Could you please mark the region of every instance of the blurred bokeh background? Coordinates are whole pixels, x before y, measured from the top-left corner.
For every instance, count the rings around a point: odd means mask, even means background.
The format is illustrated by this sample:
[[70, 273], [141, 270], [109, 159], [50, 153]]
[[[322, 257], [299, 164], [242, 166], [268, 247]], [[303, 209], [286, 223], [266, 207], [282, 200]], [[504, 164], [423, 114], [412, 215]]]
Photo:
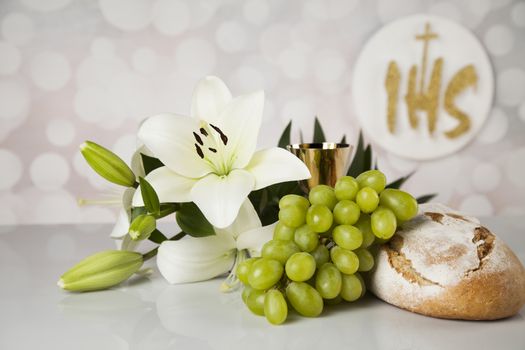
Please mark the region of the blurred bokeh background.
[[399, 158], [376, 148], [379, 166], [391, 179], [417, 170], [405, 188], [417, 195], [432, 192], [440, 193], [436, 199], [473, 215], [525, 215], [525, 2], [506, 0], [373, 0], [307, 0], [303, 1], [257, 0], [0, 0], [0, 225], [18, 224], [113, 221], [116, 216], [115, 208], [100, 206], [77, 206], [77, 198], [108, 199], [119, 190], [107, 184], [84, 163], [77, 146], [87, 138], [106, 146], [128, 161], [136, 145], [135, 135], [139, 122], [145, 117], [162, 112], [189, 114], [191, 93], [198, 79], [207, 74], [219, 75], [236, 95], [263, 88], [266, 93], [265, 115], [259, 140], [260, 147], [274, 146], [289, 120], [293, 119], [293, 136], [296, 141], [301, 129], [307, 141], [312, 137], [314, 115], [319, 116], [329, 140], [338, 140], [346, 133], [350, 143], [355, 143], [359, 127], [352, 103], [351, 81], [353, 65], [364, 43], [384, 23], [412, 13], [436, 14], [458, 22], [472, 30], [488, 51], [494, 67], [496, 95], [492, 111], [484, 128], [473, 142], [456, 154], [438, 160], [419, 163]]

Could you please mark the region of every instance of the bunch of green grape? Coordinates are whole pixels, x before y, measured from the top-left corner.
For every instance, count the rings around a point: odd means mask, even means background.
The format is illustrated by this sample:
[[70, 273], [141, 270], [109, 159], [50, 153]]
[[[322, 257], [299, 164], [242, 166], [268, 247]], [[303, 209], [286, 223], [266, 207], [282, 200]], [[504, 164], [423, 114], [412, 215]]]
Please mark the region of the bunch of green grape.
[[242, 296], [244, 302], [253, 313], [265, 316], [271, 324], [281, 324], [286, 320], [290, 306], [303, 316], [314, 317], [320, 315], [325, 304], [336, 304], [342, 301], [352, 302], [365, 295], [366, 287], [360, 273], [370, 271], [374, 265], [374, 258], [369, 249], [372, 245], [385, 243], [392, 237], [400, 224], [414, 217], [418, 210], [417, 201], [408, 193], [395, 189], [385, 189], [386, 176], [378, 170], [370, 170], [356, 177], [345, 176], [339, 179], [334, 187], [319, 185], [311, 189], [308, 198], [293, 194], [282, 197], [279, 203], [279, 220], [275, 228], [273, 238], [263, 246], [260, 258], [251, 258], [239, 264], [236, 273], [244, 285]]

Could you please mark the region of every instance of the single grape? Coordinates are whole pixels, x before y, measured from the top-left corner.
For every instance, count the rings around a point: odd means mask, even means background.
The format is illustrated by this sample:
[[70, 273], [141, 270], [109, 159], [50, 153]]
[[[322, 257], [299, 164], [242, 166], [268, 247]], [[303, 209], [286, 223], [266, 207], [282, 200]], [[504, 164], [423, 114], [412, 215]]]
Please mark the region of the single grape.
[[363, 240], [363, 236], [360, 230], [354, 226], [348, 225], [339, 225], [332, 231], [333, 238], [336, 244], [341, 247], [348, 250], [353, 250], [359, 248], [362, 244]]
[[405, 221], [409, 220], [416, 216], [418, 211], [418, 204], [416, 200], [413, 196], [406, 192], [396, 189], [385, 189], [380, 196], [380, 205], [392, 210], [395, 215], [398, 222]]
[[281, 292], [275, 289], [267, 291], [264, 302], [264, 313], [268, 321], [272, 324], [277, 325], [282, 324], [286, 320], [288, 312], [288, 308], [287, 303], [284, 297]]
[[313, 256], [305, 252], [300, 252], [294, 254], [290, 257], [286, 263], [285, 268], [286, 274], [291, 281], [301, 282], [306, 281], [311, 278], [314, 274], [316, 269], [316, 264], [315, 260]]
[[248, 283], [248, 278], [249, 272], [253, 264], [258, 258], [250, 258], [240, 263], [237, 267], [236, 271], [236, 275], [243, 284], [247, 285]]
[[332, 225], [333, 221], [333, 217], [332, 213], [329, 208], [323, 205], [312, 205], [308, 210], [306, 216], [306, 221], [308, 225], [314, 231], [319, 233], [324, 232], [329, 230]]
[[353, 275], [356, 276], [358, 278], [361, 284], [361, 287], [362, 291], [360, 297], [364, 296], [366, 292], [366, 285], [364, 280], [360, 273], [357, 272]]
[[297, 228], [305, 223], [305, 219], [306, 211], [303, 207], [297, 206], [287, 206], [280, 210], [278, 216], [280, 221], [285, 225], [293, 228]]
[[271, 240], [264, 244], [261, 252], [261, 256], [265, 258], [277, 260], [283, 265], [285, 264], [289, 257], [295, 253], [300, 252], [300, 248], [292, 241]]
[[332, 211], [337, 202], [337, 198], [335, 196], [334, 190], [332, 187], [325, 185], [317, 185], [310, 190], [309, 195], [309, 200], [312, 205], [323, 205], [327, 207]]
[[359, 266], [359, 260], [357, 256], [354, 252], [342, 248], [335, 245], [330, 251], [331, 259], [335, 265], [342, 273], [347, 274], [353, 274], [358, 270]]
[[374, 257], [367, 249], [361, 248], [354, 250], [354, 253], [358, 256], [359, 262], [359, 266], [358, 271], [364, 272], [369, 271], [374, 267]]
[[306, 317], [316, 317], [320, 315], [323, 309], [323, 300], [315, 288], [304, 282], [291, 282], [286, 289], [286, 295], [293, 308], [300, 314]]
[[376, 191], [370, 187], [365, 187], [358, 191], [356, 198], [356, 202], [360, 208], [362, 212], [367, 213], [367, 214], [373, 212], [377, 208], [379, 201], [379, 197]]
[[328, 248], [323, 244], [319, 244], [316, 249], [309, 253], [315, 258], [316, 264], [317, 269], [319, 269], [323, 264], [328, 262], [330, 260], [330, 256]]
[[310, 203], [307, 198], [304, 197], [299, 195], [293, 194], [289, 194], [282, 197], [279, 202], [279, 209], [282, 209], [288, 206], [297, 206], [301, 207], [305, 210], [309, 209]]
[[244, 304], [247, 304], [247, 299], [249, 295], [253, 289], [253, 288], [248, 285], [245, 285], [242, 291], [242, 294], [241, 294]]
[[359, 185], [357, 181], [353, 177], [349, 176], [343, 176], [336, 182], [334, 190], [335, 195], [338, 200], [354, 200], [359, 189]]
[[375, 237], [375, 236], [372, 231], [371, 224], [371, 219], [369, 215], [367, 214], [361, 214], [359, 220], [356, 222], [354, 226], [358, 228], [361, 232], [363, 236], [363, 242], [361, 246], [361, 247], [366, 248], [370, 246], [374, 243]]
[[316, 277], [316, 282], [315, 286], [320, 295], [325, 299], [332, 299], [338, 296], [341, 290], [342, 283], [342, 279], [340, 271], [331, 263], [326, 263], [318, 270]]
[[281, 277], [283, 273], [284, 269], [282, 264], [278, 261], [273, 259], [261, 258], [256, 261], [253, 264], [248, 275], [248, 281], [251, 287], [258, 290], [265, 290], [271, 287], [277, 283]]
[[357, 222], [360, 216], [361, 211], [359, 206], [355, 202], [348, 200], [341, 200], [335, 205], [333, 212], [334, 221], [339, 224], [353, 225]]
[[354, 301], [360, 298], [363, 294], [363, 288], [360, 279], [356, 275], [350, 274], [342, 274], [342, 286], [340, 295], [344, 300], [349, 301]]
[[294, 234], [296, 229], [285, 225], [283, 222], [279, 221], [274, 228], [273, 239], [278, 240], [283, 240], [288, 241], [293, 240]]
[[261, 290], [251, 289], [253, 290], [249, 291], [246, 299], [246, 304], [250, 311], [257, 315], [262, 316], [264, 316], [265, 291]]
[[360, 188], [369, 187], [373, 189], [378, 193], [384, 190], [386, 185], [386, 177], [381, 171], [377, 170], [369, 170], [360, 174], [356, 179], [358, 183]]
[[397, 226], [397, 222], [395, 214], [389, 209], [384, 207], [380, 207], [372, 213], [371, 218], [371, 224], [372, 230], [375, 236], [381, 239], [390, 239], [394, 234], [396, 230]]
[[308, 225], [304, 225], [296, 229], [294, 236], [294, 242], [302, 251], [309, 252], [313, 251], [318, 245], [319, 241], [319, 237], [318, 233], [314, 232]]

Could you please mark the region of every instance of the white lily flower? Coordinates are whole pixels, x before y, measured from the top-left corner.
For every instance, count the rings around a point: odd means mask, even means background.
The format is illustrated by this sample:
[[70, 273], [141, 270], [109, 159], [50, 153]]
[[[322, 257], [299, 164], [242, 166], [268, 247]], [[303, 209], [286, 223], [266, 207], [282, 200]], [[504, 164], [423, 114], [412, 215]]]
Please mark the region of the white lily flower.
[[248, 254], [252, 256], [259, 256], [263, 245], [272, 238], [273, 226], [261, 227], [261, 222], [251, 202], [247, 199], [241, 207], [238, 215], [233, 224], [224, 229], [216, 229], [216, 235], [195, 239], [191, 237], [186, 237], [178, 241], [164, 241], [159, 247], [157, 257], [157, 265], [162, 275], [169, 283], [174, 284], [202, 281], [230, 272], [230, 274], [221, 287], [222, 292], [234, 289], [239, 283], [235, 275], [235, 271], [238, 264], [246, 259]]
[[[213, 226], [223, 228], [230, 226], [236, 218], [240, 208], [250, 192], [280, 182], [306, 179], [311, 176], [306, 166], [295, 156], [283, 149], [277, 147], [255, 152], [263, 111], [264, 95], [262, 91], [233, 98], [227, 87], [218, 77], [206, 77], [198, 83], [192, 98], [191, 114], [192, 118], [170, 114], [162, 114], [151, 117], [144, 122], [139, 131], [139, 138], [165, 166], [154, 170], [146, 178], [156, 191], [161, 202], [194, 202]], [[142, 197], [136, 194], [133, 200], [133, 206], [143, 206]]]

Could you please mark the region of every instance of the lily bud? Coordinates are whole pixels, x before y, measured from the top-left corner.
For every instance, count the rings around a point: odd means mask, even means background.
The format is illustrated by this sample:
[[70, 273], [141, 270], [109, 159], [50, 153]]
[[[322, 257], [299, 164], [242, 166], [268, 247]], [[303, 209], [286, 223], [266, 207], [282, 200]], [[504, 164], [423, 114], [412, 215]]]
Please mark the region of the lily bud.
[[154, 217], [150, 215], [143, 214], [136, 217], [132, 222], [129, 229], [129, 234], [132, 240], [136, 241], [140, 240], [144, 240], [150, 237], [151, 233], [156, 229], [156, 221]]
[[133, 187], [136, 183], [136, 178], [133, 172], [127, 164], [118, 156], [109, 150], [91, 141], [85, 141], [80, 147], [81, 152], [87, 162], [100, 176], [113, 183], [128, 187]]
[[126, 280], [132, 275], [139, 270], [143, 263], [143, 257], [140, 253], [127, 251], [111, 250], [98, 253], [90, 256], [84, 259], [62, 275], [57, 285], [63, 289], [76, 292], [91, 291], [105, 289], [118, 284]]

